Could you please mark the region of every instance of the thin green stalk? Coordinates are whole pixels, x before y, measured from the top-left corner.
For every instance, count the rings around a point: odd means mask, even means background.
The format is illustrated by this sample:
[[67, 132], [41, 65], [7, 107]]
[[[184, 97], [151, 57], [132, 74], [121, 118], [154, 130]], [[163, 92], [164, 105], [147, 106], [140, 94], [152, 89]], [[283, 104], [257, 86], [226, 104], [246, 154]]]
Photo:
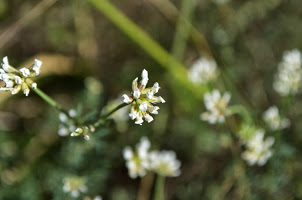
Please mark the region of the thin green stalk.
[[61, 112], [65, 113], [68, 118], [69, 116], [68, 112], [61, 107], [58, 103], [49, 96], [39, 89], [38, 88], [34, 89], [32, 88], [33, 91], [37, 93], [40, 97], [50, 105], [60, 112]]
[[156, 180], [154, 200], [164, 200], [164, 187], [165, 177], [160, 175], [158, 175]]
[[[122, 31], [127, 35], [144, 50], [163, 67], [167, 69], [177, 81], [178, 81], [186, 88], [191, 91], [196, 98], [201, 99], [206, 89], [204, 86], [198, 86], [198, 88], [189, 81], [187, 77], [187, 73], [185, 67], [175, 59], [164, 49], [155, 41], [144, 31], [135, 24], [116, 8], [107, 0], [90, 0], [90, 2], [110, 20]], [[201, 92], [195, 92], [199, 90]]]
[[100, 117], [93, 125], [95, 128], [99, 126], [111, 115], [118, 110], [130, 104], [124, 103], [123, 103], [119, 105], [112, 110], [107, 113], [100, 116]]

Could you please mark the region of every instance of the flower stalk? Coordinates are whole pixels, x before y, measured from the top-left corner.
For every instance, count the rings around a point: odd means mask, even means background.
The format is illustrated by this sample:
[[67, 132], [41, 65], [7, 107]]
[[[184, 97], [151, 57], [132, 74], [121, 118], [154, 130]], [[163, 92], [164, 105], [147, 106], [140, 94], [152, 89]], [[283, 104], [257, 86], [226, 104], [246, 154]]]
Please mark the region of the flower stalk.
[[164, 187], [165, 177], [160, 175], [158, 175], [156, 179], [155, 187], [155, 191], [154, 200], [164, 200]]
[[[68, 112], [64, 109], [54, 100], [49, 96], [43, 92], [43, 91], [38, 88], [32, 88], [35, 93], [36, 91], [37, 96], [38, 95], [45, 101], [50, 105], [56, 109], [56, 110], [65, 114], [66, 114], [67, 117], [69, 117], [69, 116]], [[72, 119], [73, 121], [73, 118]]]

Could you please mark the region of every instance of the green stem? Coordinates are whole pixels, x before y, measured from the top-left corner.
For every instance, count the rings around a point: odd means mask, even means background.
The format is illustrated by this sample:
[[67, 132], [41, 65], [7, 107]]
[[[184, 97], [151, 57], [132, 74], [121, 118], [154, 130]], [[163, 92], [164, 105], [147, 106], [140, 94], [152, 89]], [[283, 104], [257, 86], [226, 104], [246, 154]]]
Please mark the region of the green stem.
[[58, 103], [49, 96], [39, 89], [38, 88], [34, 89], [32, 88], [33, 91], [37, 93], [40, 97], [50, 105], [60, 112], [64, 112], [62, 113], [66, 114], [67, 117], [69, 117], [69, 116], [68, 112], [61, 107]]
[[165, 177], [160, 175], [158, 175], [156, 180], [155, 191], [154, 200], [164, 200], [164, 187]]
[[104, 121], [105, 120], [111, 115], [118, 110], [130, 104], [124, 103], [123, 103], [119, 105], [109, 112], [100, 116], [100, 117], [93, 125], [95, 128], [101, 125]]

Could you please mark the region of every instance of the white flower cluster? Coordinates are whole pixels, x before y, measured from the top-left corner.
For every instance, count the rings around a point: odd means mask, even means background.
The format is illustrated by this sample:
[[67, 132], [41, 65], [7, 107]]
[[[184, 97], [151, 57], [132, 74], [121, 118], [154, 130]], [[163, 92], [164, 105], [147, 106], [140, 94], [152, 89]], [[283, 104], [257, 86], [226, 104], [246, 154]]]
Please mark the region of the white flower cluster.
[[205, 58], [201, 58], [194, 62], [188, 73], [189, 78], [193, 83], [200, 84], [205, 84], [216, 79], [218, 74], [216, 62], [214, 60], [210, 60]]
[[263, 113], [263, 119], [267, 124], [269, 128], [273, 131], [279, 130], [282, 129], [289, 127], [290, 123], [289, 119], [280, 117], [278, 108], [275, 106], [273, 106], [269, 108]]
[[207, 121], [212, 124], [225, 122], [225, 117], [229, 115], [230, 113], [229, 109], [228, 108], [228, 104], [230, 100], [231, 96], [229, 92], [224, 93], [222, 97], [221, 93], [217, 90], [215, 89], [210, 93], [206, 93], [204, 97], [204, 102], [205, 106], [208, 111], [201, 114], [201, 119]]
[[36, 89], [37, 88], [37, 84], [30, 79], [37, 76], [40, 74], [40, 70], [42, 63], [42, 62], [36, 59], [35, 59], [34, 63], [31, 67], [27, 68], [22, 68], [18, 70], [15, 68], [9, 65], [8, 58], [4, 56], [2, 65], [2, 69], [0, 69], [0, 80], [1, 80], [5, 83], [5, 87], [0, 87], [0, 91], [10, 91], [13, 95], [18, 93], [21, 89], [27, 97], [30, 91], [30, 88]]
[[275, 80], [273, 86], [276, 92], [280, 94], [281, 96], [294, 95], [299, 91], [302, 80], [301, 58], [301, 54], [300, 51], [295, 49], [291, 51], [287, 51], [284, 53], [282, 62], [279, 65], [278, 72], [275, 78]]
[[124, 100], [123, 101], [128, 104], [131, 104], [130, 114], [129, 115], [132, 120], [135, 120], [135, 123], [140, 125], [144, 122], [144, 118], [149, 124], [152, 120], [153, 122], [153, 117], [149, 114], [158, 114], [159, 107], [158, 106], [154, 106], [154, 104], [161, 103], [165, 103], [165, 100], [160, 96], [154, 96], [159, 90], [160, 88], [158, 82], [154, 83], [153, 87], [149, 88], [146, 88], [149, 79], [148, 76], [148, 72], [144, 69], [142, 72], [142, 81], [141, 79], [139, 86], [138, 83], [138, 78], [134, 79], [133, 83], [132, 84], [132, 94], [133, 95], [129, 96], [125, 94], [123, 96]]
[[64, 180], [63, 191], [66, 193], [70, 193], [71, 196], [75, 198], [79, 197], [80, 195], [80, 193], [84, 193], [87, 192], [87, 186], [85, 185], [85, 181], [86, 182], [84, 178], [75, 176], [69, 176], [71, 177], [66, 177]]
[[250, 140], [246, 141], [246, 145], [247, 149], [242, 154], [242, 158], [247, 161], [248, 165], [254, 165], [263, 166], [271, 156], [272, 156], [273, 152], [270, 147], [274, 144], [274, 138], [272, 137], [268, 137], [264, 140], [264, 131], [260, 129], [258, 129]]
[[162, 152], [154, 151], [149, 151], [151, 145], [149, 141], [146, 137], [143, 137], [137, 145], [136, 147], [136, 151], [133, 151], [130, 147], [126, 147], [123, 152], [126, 163], [126, 167], [128, 168], [129, 176], [132, 178], [136, 178], [137, 176], [142, 177], [146, 175], [147, 171], [152, 171], [160, 175], [170, 177], [175, 177], [180, 175], [180, 169], [181, 163], [176, 158], [176, 154], [172, 151], [160, 151]]
[[59, 113], [59, 119], [61, 123], [59, 126], [58, 134], [61, 136], [68, 136], [70, 133], [75, 131], [76, 127], [74, 123], [70, 118], [75, 118], [77, 114], [75, 110], [74, 109], [70, 109], [68, 113], [69, 116], [68, 116], [64, 113]]

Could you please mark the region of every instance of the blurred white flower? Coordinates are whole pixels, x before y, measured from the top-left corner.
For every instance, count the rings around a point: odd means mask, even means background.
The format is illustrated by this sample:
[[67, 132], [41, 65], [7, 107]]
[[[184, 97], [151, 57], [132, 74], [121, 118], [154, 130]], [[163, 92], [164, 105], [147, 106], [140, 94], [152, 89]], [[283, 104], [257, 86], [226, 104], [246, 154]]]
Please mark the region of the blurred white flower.
[[75, 118], [77, 114], [75, 109], [72, 109], [68, 111], [68, 116], [64, 113], [63, 112], [59, 113], [59, 119], [61, 123], [60, 123], [58, 131], [58, 135], [62, 136], [66, 136], [70, 135], [70, 133], [74, 132], [76, 128], [73, 120], [71, 119], [74, 118]]
[[201, 58], [194, 62], [188, 73], [189, 78], [193, 83], [200, 84], [204, 84], [214, 80], [217, 78], [218, 72], [216, 63], [214, 60], [210, 60], [206, 58]]
[[225, 117], [230, 114], [230, 112], [228, 108], [228, 104], [230, 100], [231, 96], [229, 92], [224, 93], [222, 97], [219, 91], [215, 89], [210, 93], [206, 93], [204, 97], [204, 102], [205, 106], [208, 111], [201, 114], [201, 119], [207, 121], [212, 124], [225, 122]]
[[85, 185], [85, 181], [86, 182], [84, 178], [75, 176], [69, 176], [64, 179], [63, 191], [66, 193], [70, 193], [71, 196], [75, 198], [79, 197], [80, 195], [80, 193], [84, 193], [87, 192], [87, 186]]
[[146, 171], [149, 167], [148, 156], [148, 152], [150, 147], [150, 143], [148, 139], [144, 136], [137, 145], [135, 151], [134, 151], [129, 147], [125, 147], [124, 151], [123, 152], [123, 156], [126, 161], [126, 166], [128, 169], [129, 176], [134, 179], [138, 176], [141, 177], [145, 176], [147, 171]]
[[152, 151], [149, 155], [149, 160], [150, 164], [149, 165], [149, 170], [151, 170], [162, 176], [171, 177], [175, 177], [180, 175], [180, 168], [181, 164], [179, 160], [177, 160], [175, 152], [171, 151], [159, 151], [161, 152], [156, 151]]
[[154, 83], [153, 87], [149, 88], [146, 88], [147, 83], [149, 79], [148, 76], [148, 72], [144, 69], [142, 72], [142, 79], [139, 85], [138, 84], [138, 78], [134, 79], [133, 83], [132, 84], [132, 94], [133, 95], [129, 96], [125, 94], [123, 95], [124, 101], [125, 103], [130, 104], [131, 104], [131, 107], [129, 117], [133, 120], [135, 120], [135, 123], [141, 125], [144, 121], [145, 119], [149, 124], [152, 120], [153, 122], [153, 117], [149, 114], [158, 114], [158, 110], [159, 108], [158, 106], [154, 106], [154, 104], [161, 103], [165, 103], [165, 100], [160, 96], [154, 96], [159, 90], [160, 88], [158, 82]]
[[286, 128], [290, 125], [290, 123], [289, 119], [280, 117], [278, 108], [275, 106], [273, 106], [269, 108], [263, 113], [263, 119], [267, 124], [272, 131], [273, 131]]
[[36, 59], [35, 59], [34, 63], [31, 67], [27, 68], [22, 68], [19, 70], [9, 65], [8, 58], [4, 56], [2, 65], [2, 69], [0, 69], [0, 80], [1, 80], [5, 83], [5, 87], [0, 87], [0, 91], [10, 91], [13, 95], [18, 93], [21, 89], [25, 95], [25, 96], [29, 96], [30, 88], [36, 89], [37, 88], [37, 84], [30, 79], [33, 78], [39, 75], [40, 73], [40, 69], [42, 65], [42, 62]]
[[263, 166], [271, 156], [272, 156], [273, 152], [270, 147], [274, 144], [274, 138], [272, 137], [268, 137], [264, 140], [264, 131], [260, 129], [258, 129], [255, 133], [253, 137], [249, 140], [245, 142], [246, 146], [247, 149], [242, 154], [242, 158], [247, 161], [248, 165], [256, 165]]
[[280, 94], [281, 96], [294, 95], [298, 93], [299, 91], [302, 80], [301, 58], [301, 54], [299, 50], [295, 49], [291, 51], [286, 51], [283, 56], [283, 59], [278, 68], [278, 72], [275, 77], [275, 82], [274, 80], [273, 86], [276, 92]]
[[92, 199], [95, 200], [102, 200], [102, 197], [98, 195], [99, 196], [96, 196]]

